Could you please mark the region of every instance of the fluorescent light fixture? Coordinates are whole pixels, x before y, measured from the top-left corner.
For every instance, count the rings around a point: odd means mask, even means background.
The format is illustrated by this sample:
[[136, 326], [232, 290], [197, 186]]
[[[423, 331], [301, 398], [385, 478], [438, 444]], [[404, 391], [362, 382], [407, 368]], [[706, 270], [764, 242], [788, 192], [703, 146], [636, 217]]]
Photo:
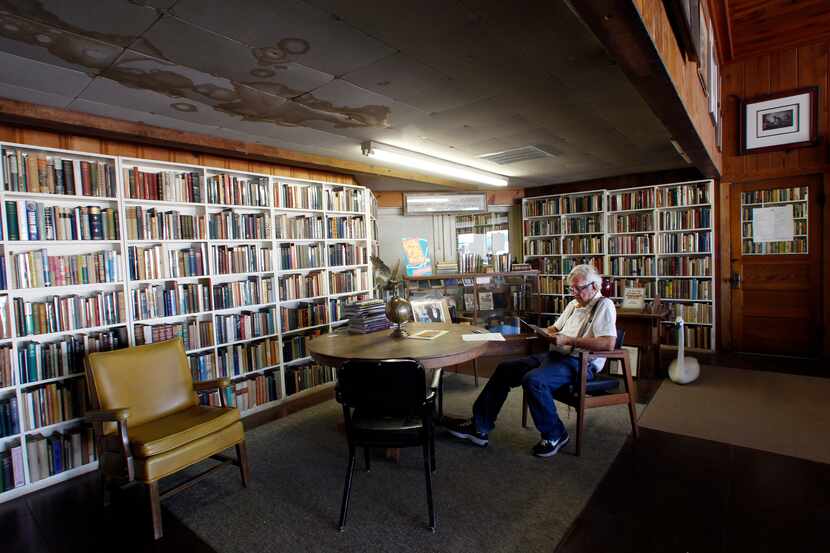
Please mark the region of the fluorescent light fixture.
[[508, 182], [507, 177], [473, 168], [445, 160], [372, 141], [362, 143], [363, 154], [371, 158], [427, 172], [460, 180], [495, 186], [507, 186]]

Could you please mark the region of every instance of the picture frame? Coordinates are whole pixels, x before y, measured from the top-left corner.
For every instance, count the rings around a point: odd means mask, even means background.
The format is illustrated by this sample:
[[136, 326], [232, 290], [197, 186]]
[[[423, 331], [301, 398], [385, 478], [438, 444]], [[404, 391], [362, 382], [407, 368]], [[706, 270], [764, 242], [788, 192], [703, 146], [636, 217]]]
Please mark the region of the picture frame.
[[709, 97], [711, 85], [710, 82], [711, 78], [710, 69], [712, 58], [713, 43], [712, 32], [705, 7], [705, 2], [699, 2], [698, 14], [699, 28], [698, 72], [698, 75], [705, 94]]
[[447, 303], [444, 298], [426, 297], [416, 299], [412, 299], [410, 302], [412, 309], [414, 323], [431, 323], [450, 324], [452, 321]]
[[699, 8], [700, 0], [663, 0], [663, 4], [669, 19], [675, 37], [681, 50], [689, 61], [697, 62], [699, 54]]
[[779, 150], [784, 150], [817, 144], [818, 87], [806, 87], [787, 91], [739, 100], [739, 154], [747, 154]]

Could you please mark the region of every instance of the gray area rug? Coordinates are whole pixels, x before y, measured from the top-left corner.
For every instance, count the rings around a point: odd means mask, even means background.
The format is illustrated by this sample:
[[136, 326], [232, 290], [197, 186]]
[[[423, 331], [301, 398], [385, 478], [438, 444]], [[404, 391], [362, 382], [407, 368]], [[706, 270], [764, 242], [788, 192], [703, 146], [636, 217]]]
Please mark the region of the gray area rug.
[[[400, 465], [383, 459], [381, 451], [374, 455], [371, 473], [362, 472], [362, 453], [353, 484], [350, 516], [344, 533], [336, 531], [347, 459], [346, 437], [335, 429], [342, 410], [335, 401], [329, 401], [247, 432], [252, 478], [250, 488], [242, 489], [236, 467], [223, 469], [165, 502], [165, 507], [220, 553], [239, 553], [293, 551], [357, 551], [433, 552], [515, 551], [551, 553], [579, 513], [620, 449], [630, 431], [625, 405], [588, 410], [582, 457], [574, 457], [576, 415], [560, 405], [560, 413], [573, 439], [558, 455], [544, 460], [532, 457], [529, 452], [539, 438], [536, 428], [521, 429], [521, 391], [512, 391], [486, 449], [457, 441], [440, 429], [436, 441], [438, 471], [432, 477], [438, 528], [435, 534], [429, 533], [421, 448], [402, 449]], [[452, 374], [445, 376], [445, 412], [467, 416], [479, 390], [467, 376]]]

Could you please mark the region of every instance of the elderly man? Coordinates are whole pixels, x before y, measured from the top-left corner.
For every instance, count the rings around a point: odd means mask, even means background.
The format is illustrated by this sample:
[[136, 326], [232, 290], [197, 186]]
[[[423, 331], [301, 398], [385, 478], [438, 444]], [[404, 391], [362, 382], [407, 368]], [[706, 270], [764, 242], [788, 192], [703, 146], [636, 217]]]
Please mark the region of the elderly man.
[[[552, 394], [559, 388], [577, 381], [579, 365], [577, 348], [597, 351], [613, 349], [616, 338], [616, 310], [613, 302], [600, 293], [602, 278], [593, 266], [584, 264], [574, 267], [568, 276], [571, 294], [575, 297], [566, 307], [554, 324], [545, 330], [551, 344], [550, 351], [513, 361], [501, 362], [473, 405], [473, 417], [471, 421], [448, 429], [451, 434], [483, 447], [488, 444], [488, 434], [494, 428], [497, 416], [511, 388], [522, 385], [527, 395], [530, 411], [535, 425], [541, 434], [541, 440], [533, 447], [532, 454], [539, 457], [554, 456], [569, 440], [569, 436], [557, 413]], [[603, 366], [605, 359], [596, 359], [589, 367], [589, 381]]]

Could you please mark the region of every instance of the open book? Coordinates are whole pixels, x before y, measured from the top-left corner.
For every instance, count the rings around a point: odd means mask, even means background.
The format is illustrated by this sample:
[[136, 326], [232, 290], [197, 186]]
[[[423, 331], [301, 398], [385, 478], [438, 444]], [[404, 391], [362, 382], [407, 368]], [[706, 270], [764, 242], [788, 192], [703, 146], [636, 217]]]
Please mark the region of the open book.
[[531, 324], [524, 320], [520, 318], [520, 322], [522, 323], [532, 330], [533, 332], [542, 337], [549, 340], [554, 337], [548, 332], [546, 328]]

